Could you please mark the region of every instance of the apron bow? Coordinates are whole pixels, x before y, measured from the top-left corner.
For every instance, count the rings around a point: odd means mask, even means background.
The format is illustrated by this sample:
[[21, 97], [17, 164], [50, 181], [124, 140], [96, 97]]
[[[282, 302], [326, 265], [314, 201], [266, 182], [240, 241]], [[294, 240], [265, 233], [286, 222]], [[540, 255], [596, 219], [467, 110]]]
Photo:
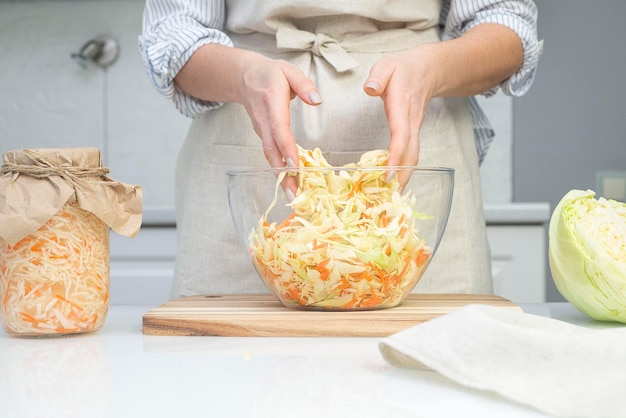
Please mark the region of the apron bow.
[[281, 27], [276, 31], [277, 48], [298, 51], [309, 51], [315, 55], [322, 57], [335, 68], [337, 72], [344, 72], [356, 67], [360, 64], [353, 58], [349, 54], [340, 44], [337, 40], [323, 33], [314, 33], [287, 27]]

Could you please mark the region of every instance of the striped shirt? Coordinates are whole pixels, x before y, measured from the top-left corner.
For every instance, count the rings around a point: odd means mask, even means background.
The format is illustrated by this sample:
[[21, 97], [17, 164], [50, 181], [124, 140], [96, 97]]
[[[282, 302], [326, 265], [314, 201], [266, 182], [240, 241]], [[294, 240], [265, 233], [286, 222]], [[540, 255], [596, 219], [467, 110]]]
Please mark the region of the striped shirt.
[[[185, 116], [195, 118], [222, 105], [222, 103], [197, 99], [176, 88], [173, 79], [196, 50], [206, 44], [220, 44], [232, 47], [232, 42], [224, 32], [225, 14], [225, 0], [147, 0], [143, 20], [143, 30], [139, 40], [139, 50], [151, 82], [160, 93], [174, 102], [177, 109]], [[537, 9], [532, 0], [444, 0], [440, 21], [443, 40], [456, 38], [481, 23], [497, 23], [508, 27], [517, 33], [523, 44], [524, 55], [522, 65], [516, 73], [499, 85], [484, 93], [487, 98], [493, 95], [500, 89], [505, 95], [520, 96], [526, 93], [532, 84], [543, 45], [537, 36]], [[474, 126], [477, 152], [481, 163], [496, 133], [474, 97], [469, 97], [469, 104]]]

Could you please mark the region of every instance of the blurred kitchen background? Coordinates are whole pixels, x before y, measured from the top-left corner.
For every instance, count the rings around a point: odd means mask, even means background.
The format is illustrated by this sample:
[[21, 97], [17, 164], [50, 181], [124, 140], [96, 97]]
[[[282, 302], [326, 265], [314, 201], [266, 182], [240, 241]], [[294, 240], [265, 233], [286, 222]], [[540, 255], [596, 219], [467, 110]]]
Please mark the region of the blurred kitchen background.
[[[0, 0], [0, 152], [22, 148], [95, 146], [100, 149], [114, 179], [144, 186], [144, 225], [135, 240], [111, 234], [111, 303], [161, 303], [167, 299], [173, 271], [176, 242], [174, 212], [174, 170], [178, 148], [184, 139], [190, 121], [177, 113], [172, 104], [157, 94], [146, 77], [137, 50], [144, 0]], [[626, 27], [622, 22], [626, 14], [626, 3], [622, 0], [536, 0], [539, 10], [539, 34], [546, 46], [532, 90], [522, 98], [511, 99], [500, 94], [490, 99], [480, 99], [496, 130], [497, 138], [482, 168], [485, 208], [493, 257], [495, 293], [521, 303], [563, 300], [550, 279], [547, 257], [547, 226], [552, 209], [569, 189], [592, 189], [605, 196], [625, 201], [626, 187], [626, 84], [623, 80], [626, 63]], [[98, 62], [71, 57], [92, 40], [107, 39], [105, 60]]]

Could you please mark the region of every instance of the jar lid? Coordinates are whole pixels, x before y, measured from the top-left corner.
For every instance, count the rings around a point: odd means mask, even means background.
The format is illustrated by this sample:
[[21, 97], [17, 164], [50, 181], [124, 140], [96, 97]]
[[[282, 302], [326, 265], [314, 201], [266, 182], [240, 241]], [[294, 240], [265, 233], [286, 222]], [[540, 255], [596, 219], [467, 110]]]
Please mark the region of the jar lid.
[[28, 149], [8, 151], [3, 154], [3, 162], [0, 172], [0, 236], [11, 245], [37, 230], [61, 209], [66, 203], [74, 201], [83, 209], [92, 213], [119, 234], [133, 237], [140, 230], [142, 218], [142, 187], [118, 182], [107, 176], [109, 169], [102, 166], [101, 152], [96, 148], [54, 148], [52, 149]]

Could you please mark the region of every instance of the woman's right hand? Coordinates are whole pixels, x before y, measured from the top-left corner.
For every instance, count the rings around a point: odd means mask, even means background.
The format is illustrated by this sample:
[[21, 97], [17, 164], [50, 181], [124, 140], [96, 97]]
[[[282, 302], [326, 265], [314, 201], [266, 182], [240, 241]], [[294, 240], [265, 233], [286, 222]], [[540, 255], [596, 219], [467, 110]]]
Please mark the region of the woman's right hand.
[[262, 57], [257, 61], [252, 63], [242, 75], [243, 86], [242, 103], [251, 119], [255, 131], [263, 142], [263, 150], [265, 157], [272, 167], [291, 166], [297, 166], [298, 154], [295, 140], [290, 128], [290, 101], [296, 97], [310, 105], [319, 105], [322, 101], [314, 84], [298, 67], [281, 60], [274, 60]]
[[210, 44], [198, 49], [176, 77], [175, 82], [178, 87], [189, 94], [204, 100], [239, 103], [244, 106], [252, 122], [253, 128], [262, 141], [264, 156], [272, 167], [296, 166], [298, 159], [296, 143], [290, 128], [290, 101], [296, 97], [313, 106], [321, 104], [321, 98], [314, 83], [297, 67], [285, 61], [272, 59], [251, 51]]

